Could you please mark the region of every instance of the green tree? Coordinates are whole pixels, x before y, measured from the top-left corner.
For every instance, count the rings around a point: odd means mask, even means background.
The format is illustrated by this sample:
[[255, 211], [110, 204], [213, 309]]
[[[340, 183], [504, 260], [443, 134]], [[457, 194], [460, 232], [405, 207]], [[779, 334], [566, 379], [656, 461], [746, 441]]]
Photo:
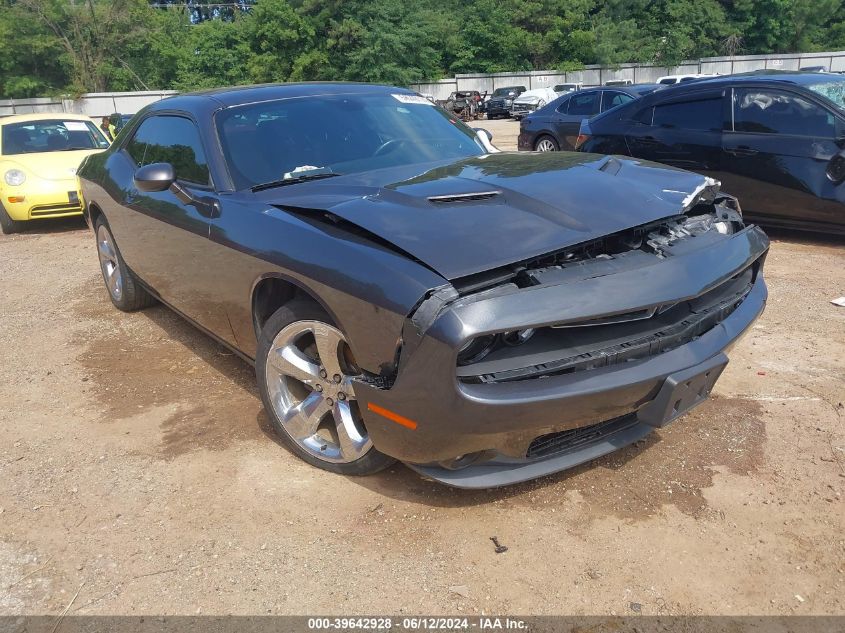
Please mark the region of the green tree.
[[0, 6], [0, 96], [11, 98], [21, 98], [52, 95], [63, 90], [68, 82], [68, 67], [70, 63], [63, 48], [53, 32], [42, 23], [31, 19], [31, 15], [16, 3], [2, 2]]
[[[63, 56], [69, 64], [70, 88], [78, 92], [96, 92], [108, 90], [117, 68], [140, 79], [124, 57], [124, 51], [133, 41], [144, 37], [149, 29], [149, 22], [154, 21], [153, 10], [145, 0], [88, 0], [77, 2], [61, 0], [17, 0], [15, 8], [22, 11], [25, 18], [34, 21], [53, 34], [57, 43], [64, 51]], [[21, 56], [28, 54], [25, 48], [17, 54]]]

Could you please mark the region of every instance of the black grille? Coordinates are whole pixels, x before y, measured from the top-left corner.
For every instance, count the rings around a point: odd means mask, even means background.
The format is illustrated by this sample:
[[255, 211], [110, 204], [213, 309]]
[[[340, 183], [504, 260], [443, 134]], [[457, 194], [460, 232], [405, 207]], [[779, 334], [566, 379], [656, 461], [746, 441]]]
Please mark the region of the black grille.
[[530, 459], [546, 457], [570, 451], [599, 441], [608, 436], [639, 424], [636, 414], [632, 413], [605, 421], [597, 424], [540, 436], [534, 439], [527, 450], [526, 457]]
[[[503, 366], [495, 355], [513, 351], [505, 348], [493, 352], [481, 362], [458, 369], [459, 380], [466, 383], [490, 383], [529, 379], [589, 370], [647, 358], [672, 350], [691, 341], [712, 329], [735, 311], [751, 290], [754, 277], [753, 268], [748, 268], [737, 276], [693, 300], [684, 301], [662, 312], [656, 311], [651, 318], [643, 319], [639, 313], [617, 314], [618, 323], [611, 321], [605, 324], [600, 320], [569, 325], [594, 326], [567, 330], [581, 332], [581, 340], [593, 340], [590, 344], [561, 350], [560, 357], [535, 364], [521, 365], [519, 359], [522, 354], [530, 354], [535, 346], [543, 345], [542, 338], [536, 334], [534, 338], [517, 349], [522, 350], [513, 361], [513, 367]], [[612, 344], [603, 342], [607, 328], [613, 328], [617, 342]], [[621, 342], [618, 337], [621, 332], [629, 332]], [[546, 331], [554, 332], [556, 328], [539, 330], [540, 336]]]

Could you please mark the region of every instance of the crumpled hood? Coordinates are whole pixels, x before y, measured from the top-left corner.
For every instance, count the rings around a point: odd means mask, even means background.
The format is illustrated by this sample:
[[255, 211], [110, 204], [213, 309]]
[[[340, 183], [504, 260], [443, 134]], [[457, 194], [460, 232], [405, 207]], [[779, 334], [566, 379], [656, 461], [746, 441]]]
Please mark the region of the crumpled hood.
[[315, 213], [327, 212], [354, 224], [405, 251], [450, 280], [521, 261], [602, 236], [683, 212], [705, 188], [719, 186], [715, 181], [693, 173], [628, 158], [563, 152], [559, 153], [498, 153], [447, 163], [397, 167], [268, 190], [253, 195], [259, 199], [280, 208]]

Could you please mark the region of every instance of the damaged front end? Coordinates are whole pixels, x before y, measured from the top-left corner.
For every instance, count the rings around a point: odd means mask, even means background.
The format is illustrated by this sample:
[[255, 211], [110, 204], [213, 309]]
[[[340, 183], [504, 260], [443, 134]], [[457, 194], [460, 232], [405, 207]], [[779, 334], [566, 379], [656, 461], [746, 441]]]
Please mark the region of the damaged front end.
[[379, 416], [367, 416], [368, 429], [378, 449], [405, 461], [429, 477], [460, 487], [484, 487], [513, 483], [572, 466], [625, 445], [666, 424], [706, 398], [728, 359], [723, 354], [763, 311], [767, 293], [761, 273], [769, 242], [760, 228], [744, 226], [737, 200], [718, 192], [718, 183], [707, 180], [687, 198], [679, 214], [572, 246], [536, 258], [456, 280], [432, 292], [406, 321], [397, 374], [392, 380], [357, 390], [359, 401], [393, 411], [417, 422], [415, 431], [399, 435]]

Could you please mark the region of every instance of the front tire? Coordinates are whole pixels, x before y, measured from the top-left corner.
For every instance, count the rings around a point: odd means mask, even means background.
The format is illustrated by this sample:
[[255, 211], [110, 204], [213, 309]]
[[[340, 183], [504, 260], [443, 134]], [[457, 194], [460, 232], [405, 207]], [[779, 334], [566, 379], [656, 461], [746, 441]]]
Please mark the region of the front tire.
[[7, 236], [22, 231], [25, 223], [11, 218], [1, 203], [0, 206], [0, 231]]
[[395, 460], [375, 449], [364, 426], [362, 416], [355, 397], [353, 378], [360, 374], [344, 335], [321, 307], [309, 300], [295, 299], [276, 311], [261, 328], [256, 358], [256, 372], [261, 399], [272, 426], [285, 447], [311, 465], [342, 475], [370, 475], [390, 466]]
[[136, 311], [153, 305], [156, 301], [143, 287], [137, 277], [129, 270], [121, 256], [108, 226], [104, 218], [100, 215], [95, 224], [95, 233], [97, 242], [98, 256], [105, 285], [112, 303], [120, 310], [126, 312]]

